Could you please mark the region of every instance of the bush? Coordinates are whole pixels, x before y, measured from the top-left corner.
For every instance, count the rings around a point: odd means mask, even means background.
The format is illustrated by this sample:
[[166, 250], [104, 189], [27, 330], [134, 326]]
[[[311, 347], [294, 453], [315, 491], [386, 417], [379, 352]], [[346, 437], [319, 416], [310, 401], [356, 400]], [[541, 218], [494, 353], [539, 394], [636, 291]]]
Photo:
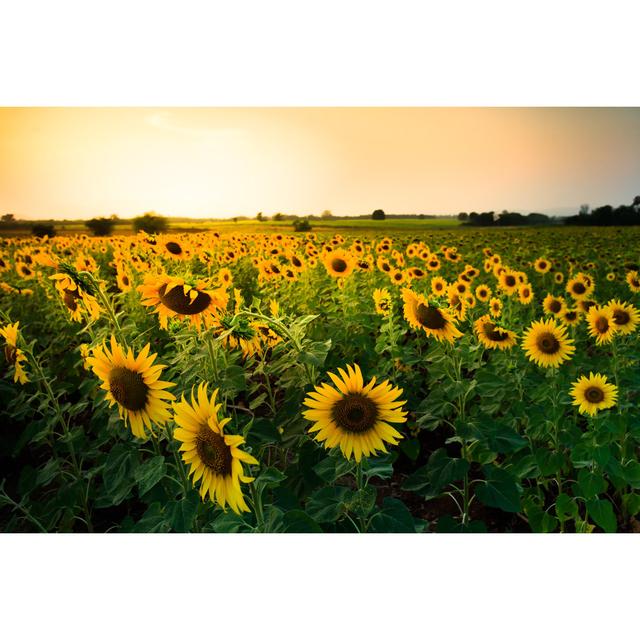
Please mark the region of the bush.
[[89, 230], [93, 232], [94, 236], [107, 236], [111, 234], [115, 225], [115, 220], [108, 218], [101, 217], [97, 218], [94, 218], [86, 222], [85, 225]]
[[380, 209], [373, 211], [372, 216], [371, 215], [372, 220], [384, 220], [386, 216], [385, 215], [384, 211]]
[[148, 212], [141, 216], [139, 216], [133, 219], [133, 227], [136, 232], [143, 231], [150, 234], [165, 232], [168, 227], [167, 219], [152, 212]]
[[303, 232], [310, 231], [312, 227], [308, 219], [304, 218], [305, 219], [297, 219], [293, 221], [294, 231], [299, 232]]
[[53, 224], [43, 223], [39, 223], [32, 226], [32, 235], [38, 237], [42, 237], [46, 236], [50, 237], [54, 237], [56, 234], [55, 228]]

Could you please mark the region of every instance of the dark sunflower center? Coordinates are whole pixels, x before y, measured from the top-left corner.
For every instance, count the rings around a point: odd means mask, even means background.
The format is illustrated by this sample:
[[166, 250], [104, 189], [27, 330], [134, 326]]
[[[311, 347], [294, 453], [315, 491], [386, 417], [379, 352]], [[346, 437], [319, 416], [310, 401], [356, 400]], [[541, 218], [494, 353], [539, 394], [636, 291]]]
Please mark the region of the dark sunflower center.
[[143, 409], [146, 404], [149, 389], [140, 373], [132, 371], [124, 367], [116, 367], [111, 372], [109, 376], [109, 385], [110, 391], [116, 401], [127, 409], [133, 411], [137, 411]]
[[123, 274], [122, 281], [125, 286], [128, 286], [129, 284], [129, 280], [127, 276]]
[[561, 303], [557, 300], [552, 300], [549, 304], [549, 308], [551, 312], [556, 313], [558, 313], [561, 309]]
[[630, 322], [630, 317], [629, 313], [622, 309], [616, 309], [613, 313], [614, 321], [616, 325], [620, 326], [624, 326]]
[[546, 262], [543, 261], [539, 263], [539, 268], [541, 269], [545, 269], [547, 265], [546, 266]]
[[183, 287], [179, 285], [175, 287], [165, 294], [167, 285], [163, 284], [158, 291], [158, 295], [161, 301], [166, 307], [175, 312], [185, 315], [195, 315], [207, 309], [211, 301], [210, 295], [198, 290], [196, 297], [192, 300], [189, 295], [185, 295]]
[[516, 281], [515, 277], [509, 275], [505, 277], [505, 282], [508, 287], [512, 287], [515, 286], [516, 282]]
[[544, 332], [539, 335], [536, 342], [538, 349], [542, 352], [546, 354], [554, 354], [558, 352], [560, 348], [560, 343], [556, 337], [552, 333]]
[[529, 297], [530, 293], [530, 291], [529, 290], [525, 288], [522, 292], [522, 296], [525, 298]]
[[76, 290], [65, 289], [64, 291], [63, 300], [65, 304], [71, 311], [75, 311], [77, 308], [77, 300], [81, 297]]
[[570, 322], [575, 321], [577, 317], [577, 312], [575, 311], [570, 311], [565, 314], [565, 319]]
[[598, 403], [604, 400], [605, 395], [603, 390], [599, 387], [590, 387], [585, 390], [585, 397], [589, 402], [594, 403]]
[[207, 425], [203, 425], [200, 429], [196, 438], [196, 448], [199, 456], [205, 466], [218, 475], [226, 476], [231, 475], [232, 467], [232, 457], [230, 447], [224, 442], [224, 438], [219, 434], [211, 430]]
[[609, 328], [609, 323], [606, 317], [601, 316], [596, 319], [595, 323], [595, 327], [598, 332], [599, 333], [603, 334], [607, 332]]
[[586, 287], [580, 282], [578, 282], [573, 284], [573, 289], [574, 293], [578, 294], [582, 294], [586, 292]]
[[334, 258], [331, 262], [331, 266], [333, 270], [338, 273], [341, 273], [347, 270], [347, 265], [346, 261], [340, 258]]
[[182, 249], [180, 245], [176, 242], [170, 241], [171, 242], [167, 242], [165, 246], [167, 250], [170, 253], [174, 255], [179, 255], [182, 253]]
[[302, 266], [302, 264], [300, 260], [298, 258], [294, 256], [291, 261], [294, 266], [298, 268]]
[[347, 431], [355, 433], [363, 433], [373, 428], [376, 422], [378, 412], [376, 404], [368, 397], [357, 394], [348, 394], [334, 405], [332, 411], [332, 417], [338, 426]]
[[439, 309], [435, 307], [425, 305], [421, 303], [416, 307], [416, 316], [419, 324], [433, 330], [443, 329], [446, 325], [446, 320]]
[[496, 342], [500, 342], [505, 341], [508, 337], [508, 333], [497, 327], [492, 323], [485, 323], [483, 329], [486, 336], [491, 340]]

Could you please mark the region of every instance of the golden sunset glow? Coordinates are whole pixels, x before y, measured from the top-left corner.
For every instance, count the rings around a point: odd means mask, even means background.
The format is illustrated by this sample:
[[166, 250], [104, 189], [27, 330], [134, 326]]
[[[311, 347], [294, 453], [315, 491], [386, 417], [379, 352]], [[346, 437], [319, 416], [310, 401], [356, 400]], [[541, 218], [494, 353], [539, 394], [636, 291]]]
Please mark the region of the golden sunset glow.
[[116, 213], [127, 218], [152, 209], [166, 215], [202, 217], [254, 216], [257, 212], [307, 214], [329, 209], [336, 215], [361, 215], [380, 207], [390, 213], [452, 214], [460, 211], [509, 210], [575, 214], [581, 203], [617, 205], [630, 202], [637, 193], [637, 177], [640, 173], [640, 109], [447, 108], [0, 108], [0, 209], [22, 218], [79, 218]]

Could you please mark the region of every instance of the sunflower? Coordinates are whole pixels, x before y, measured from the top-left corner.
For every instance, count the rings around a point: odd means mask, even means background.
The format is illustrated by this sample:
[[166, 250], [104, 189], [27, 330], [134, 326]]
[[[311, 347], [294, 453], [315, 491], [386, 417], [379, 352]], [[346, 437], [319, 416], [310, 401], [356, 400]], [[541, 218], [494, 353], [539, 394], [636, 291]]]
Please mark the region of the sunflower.
[[617, 330], [617, 326], [614, 320], [614, 316], [613, 312], [610, 308], [594, 305], [589, 310], [586, 316], [589, 336], [596, 338], [596, 344], [600, 345], [610, 343], [613, 339], [614, 335]]
[[613, 315], [613, 322], [618, 332], [622, 335], [627, 335], [634, 332], [640, 322], [640, 312], [632, 304], [621, 302], [617, 300], [612, 300], [604, 307], [611, 311]]
[[554, 319], [534, 321], [531, 326], [525, 333], [523, 337], [523, 348], [528, 358], [543, 367], [557, 367], [564, 361], [569, 359], [575, 350], [572, 340], [567, 338], [565, 327], [557, 324]]
[[451, 312], [446, 309], [438, 307], [422, 295], [415, 293], [408, 288], [404, 288], [402, 294], [404, 302], [404, 316], [412, 328], [422, 328], [427, 335], [435, 337], [439, 341], [446, 340], [452, 344], [454, 339], [463, 336], [457, 328]]
[[258, 461], [248, 453], [239, 448], [246, 442], [241, 435], [224, 434], [224, 428], [230, 418], [219, 419], [217, 415], [222, 405], [216, 404], [217, 388], [209, 397], [206, 382], [198, 386], [196, 395], [192, 389], [190, 402], [186, 401], [183, 394], [181, 401], [173, 404], [174, 419], [178, 427], [174, 431], [174, 438], [181, 443], [180, 449], [183, 461], [190, 466], [189, 473], [194, 484], [200, 479], [199, 493], [203, 500], [208, 493], [211, 501], [226, 509], [227, 503], [236, 514], [250, 511], [244, 500], [240, 483], [250, 483], [255, 479], [244, 474], [243, 464], [258, 465]]
[[330, 372], [329, 375], [334, 384], [335, 388], [326, 383], [316, 387], [314, 392], [310, 392], [305, 399], [303, 404], [310, 408], [302, 413], [304, 417], [314, 423], [308, 433], [315, 433], [316, 441], [323, 442], [326, 449], [339, 446], [344, 456], [348, 459], [353, 455], [358, 464], [363, 456], [377, 455], [378, 450], [386, 453], [385, 443], [396, 445], [403, 436], [388, 423], [403, 423], [407, 420], [406, 413], [400, 409], [405, 402], [397, 399], [402, 393], [402, 389], [393, 386], [387, 381], [377, 384], [374, 376], [365, 387], [360, 367], [356, 364], [352, 367], [347, 365], [347, 371], [339, 369], [340, 377]]
[[490, 288], [486, 284], [482, 284], [477, 286], [475, 290], [475, 294], [478, 300], [483, 302], [488, 300], [490, 297], [492, 292]]
[[492, 317], [497, 318], [501, 316], [503, 306], [502, 301], [498, 298], [492, 297], [489, 302], [490, 313]]
[[593, 291], [593, 283], [582, 274], [580, 272], [579, 274], [567, 281], [566, 290], [576, 301], [587, 299]]
[[563, 273], [559, 272], [556, 272], [554, 275], [554, 282], [557, 284], [562, 284], [564, 280], [564, 276]]
[[574, 308], [575, 309], [565, 309], [559, 316], [563, 323], [569, 326], [577, 325], [580, 321], [580, 315], [578, 310]]
[[61, 297], [64, 304], [67, 309], [72, 320], [76, 322], [82, 322], [83, 315], [87, 315], [92, 320], [96, 320], [100, 315], [100, 307], [95, 297], [83, 286], [81, 280], [65, 272], [52, 275], [50, 278], [55, 281], [55, 286]]
[[616, 403], [617, 399], [618, 390], [616, 386], [607, 382], [607, 377], [603, 375], [590, 372], [589, 377], [581, 376], [578, 381], [572, 384], [570, 395], [574, 398], [573, 405], [578, 406], [580, 413], [594, 416], [599, 410], [613, 407]]
[[352, 273], [356, 265], [356, 258], [349, 252], [342, 249], [336, 249], [324, 255], [323, 262], [327, 271], [332, 277], [339, 278], [346, 278]]
[[496, 325], [488, 314], [475, 321], [474, 327], [479, 340], [486, 348], [493, 349], [498, 349], [502, 350], [510, 348], [516, 344], [516, 334], [513, 332]]
[[527, 305], [531, 303], [533, 299], [533, 290], [529, 284], [525, 283], [520, 285], [518, 289], [518, 297], [521, 304]]
[[373, 293], [373, 298], [375, 305], [376, 313], [384, 317], [388, 316], [391, 311], [392, 301], [390, 293], [387, 289], [375, 289]]
[[209, 280], [201, 280], [189, 285], [184, 279], [167, 275], [156, 275], [150, 274], [145, 277], [144, 283], [136, 288], [141, 293], [143, 305], [149, 307], [156, 306], [153, 312], [158, 313], [161, 328], [166, 329], [168, 319], [174, 317], [181, 320], [188, 318], [191, 325], [199, 331], [203, 323], [206, 329], [218, 323], [220, 312], [226, 308], [228, 301], [228, 295], [225, 288], [220, 287], [215, 289], [210, 288]]
[[546, 313], [551, 314], [558, 316], [565, 310], [566, 306], [565, 300], [561, 297], [556, 297], [549, 293], [543, 300], [543, 308]]
[[86, 359], [86, 363], [103, 382], [101, 388], [106, 391], [110, 406], [117, 402], [120, 415], [125, 421], [129, 421], [134, 437], [147, 438], [146, 428], [150, 429], [153, 423], [161, 425], [168, 421], [170, 417], [169, 407], [166, 401], [176, 398], [166, 390], [175, 384], [158, 379], [165, 365], [153, 365], [156, 354], [149, 355], [149, 343], [145, 346], [136, 359], [130, 348], [126, 354], [113, 335], [111, 341], [111, 352], [105, 344], [92, 349], [92, 356]]
[[6, 341], [4, 352], [5, 358], [8, 364], [14, 366], [14, 382], [18, 382], [23, 385], [29, 381], [29, 379], [23, 364], [27, 361], [26, 355], [17, 345], [19, 337], [19, 320], [13, 324], [8, 324], [0, 329], [0, 334]]
[[505, 270], [500, 273], [498, 280], [499, 280], [499, 287], [509, 296], [513, 294], [517, 291], [519, 283], [518, 277], [516, 272], [511, 270]]
[[432, 277], [431, 284], [431, 289], [432, 295], [437, 297], [445, 295], [447, 291], [448, 285], [446, 280], [440, 276]]
[[548, 272], [552, 266], [550, 261], [545, 258], [539, 258], [535, 260], [534, 265], [535, 270], [539, 273], [544, 274]]

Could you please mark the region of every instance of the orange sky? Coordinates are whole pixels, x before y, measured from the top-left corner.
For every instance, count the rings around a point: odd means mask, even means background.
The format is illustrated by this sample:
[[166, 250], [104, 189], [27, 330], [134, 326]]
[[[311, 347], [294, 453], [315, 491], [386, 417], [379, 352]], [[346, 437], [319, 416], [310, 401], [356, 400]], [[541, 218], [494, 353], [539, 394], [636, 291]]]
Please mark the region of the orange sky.
[[116, 213], [126, 218], [152, 209], [164, 214], [200, 217], [254, 216], [256, 212], [317, 213], [330, 208], [336, 215], [365, 214], [379, 207], [390, 213], [456, 213], [460, 211], [508, 210], [572, 213], [584, 202], [592, 205], [629, 203], [640, 191], [640, 109], [440, 108], [0, 108], [0, 213], [12, 213], [21, 218], [75, 218]]

